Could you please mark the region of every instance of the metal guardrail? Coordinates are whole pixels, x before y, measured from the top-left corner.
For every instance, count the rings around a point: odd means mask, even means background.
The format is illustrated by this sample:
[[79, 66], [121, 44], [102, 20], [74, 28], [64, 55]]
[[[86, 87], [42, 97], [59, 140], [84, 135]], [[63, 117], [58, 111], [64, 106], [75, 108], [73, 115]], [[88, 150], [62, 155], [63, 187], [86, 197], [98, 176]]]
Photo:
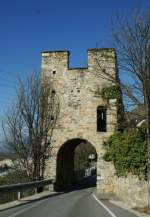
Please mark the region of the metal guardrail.
[[7, 185], [0, 186], [0, 193], [16, 192], [18, 192], [18, 201], [21, 197], [21, 193], [20, 192], [27, 189], [37, 188], [49, 185], [49, 187], [54, 184], [54, 180], [50, 179], [47, 179], [47, 180], [36, 181], [32, 182], [22, 183], [17, 184]]

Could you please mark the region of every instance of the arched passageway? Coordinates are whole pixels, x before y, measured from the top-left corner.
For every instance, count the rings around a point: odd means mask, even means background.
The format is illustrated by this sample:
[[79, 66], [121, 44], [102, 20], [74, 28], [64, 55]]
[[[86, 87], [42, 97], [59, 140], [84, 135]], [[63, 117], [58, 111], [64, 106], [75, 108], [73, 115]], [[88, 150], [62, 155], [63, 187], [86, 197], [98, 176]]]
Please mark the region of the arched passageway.
[[81, 184], [87, 180], [88, 183], [89, 181], [89, 187], [90, 185], [90, 177], [94, 177], [94, 181], [93, 183], [93, 179], [91, 183], [96, 185], [96, 168], [97, 154], [95, 149], [93, 145], [86, 140], [75, 138], [77, 139], [73, 139], [69, 140], [63, 144], [58, 152], [57, 157], [57, 165], [56, 178], [56, 182], [55, 189], [58, 190], [66, 189], [76, 185], [76, 184], [80, 182]]

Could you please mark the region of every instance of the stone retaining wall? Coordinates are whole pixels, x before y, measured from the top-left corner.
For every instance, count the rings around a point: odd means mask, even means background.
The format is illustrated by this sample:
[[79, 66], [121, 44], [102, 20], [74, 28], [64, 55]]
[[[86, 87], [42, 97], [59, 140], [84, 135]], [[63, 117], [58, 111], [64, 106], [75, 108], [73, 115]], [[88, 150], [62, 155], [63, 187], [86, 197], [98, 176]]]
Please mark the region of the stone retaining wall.
[[136, 177], [130, 175], [126, 178], [120, 178], [116, 177], [115, 180], [114, 190], [115, 194], [119, 197], [126, 203], [130, 206], [133, 207], [143, 207], [147, 206], [148, 202], [148, 182], [146, 181], [141, 181]]

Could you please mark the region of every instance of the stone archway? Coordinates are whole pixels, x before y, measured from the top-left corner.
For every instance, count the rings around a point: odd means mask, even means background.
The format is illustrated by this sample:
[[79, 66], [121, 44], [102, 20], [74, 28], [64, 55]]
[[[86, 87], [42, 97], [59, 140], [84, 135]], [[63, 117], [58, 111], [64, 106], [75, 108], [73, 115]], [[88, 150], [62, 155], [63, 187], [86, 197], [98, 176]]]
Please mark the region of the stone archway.
[[[74, 138], [67, 141], [61, 146], [58, 152], [57, 157], [56, 176], [56, 182], [55, 189], [58, 190], [68, 188], [76, 184], [77, 182], [77, 178], [75, 172], [75, 164], [74, 166], [75, 152], [76, 148], [81, 144], [86, 146], [87, 144], [91, 146], [91, 148], [89, 152], [90, 155], [95, 155], [95, 161], [97, 161], [97, 153], [95, 147], [90, 143], [86, 140], [78, 138]], [[95, 180], [96, 180], [96, 176], [95, 175]], [[95, 182], [96, 185], [96, 181]]]

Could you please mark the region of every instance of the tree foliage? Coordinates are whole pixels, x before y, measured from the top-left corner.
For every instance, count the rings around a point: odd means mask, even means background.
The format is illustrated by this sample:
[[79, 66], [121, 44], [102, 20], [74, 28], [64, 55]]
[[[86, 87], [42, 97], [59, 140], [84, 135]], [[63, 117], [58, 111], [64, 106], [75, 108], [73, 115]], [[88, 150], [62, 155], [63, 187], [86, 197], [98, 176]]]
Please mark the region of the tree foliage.
[[[141, 11], [136, 13], [130, 18], [126, 18], [123, 20], [118, 22], [117, 30], [114, 31], [114, 41], [118, 54], [119, 65], [122, 73], [128, 73], [130, 79], [124, 79], [127, 81], [122, 82], [122, 87], [124, 95], [126, 95], [129, 103], [130, 101], [134, 106], [138, 106], [142, 104], [144, 107], [145, 112], [146, 128], [147, 149], [149, 164], [150, 162], [150, 10], [146, 11]], [[148, 167], [149, 194], [150, 195], [150, 172]], [[149, 208], [150, 206], [150, 196], [149, 197]]]
[[107, 142], [104, 142], [104, 146], [106, 150], [105, 154], [104, 155], [104, 159], [107, 161], [112, 161], [114, 164], [116, 171], [117, 176], [126, 176], [130, 173], [134, 175], [137, 175], [140, 179], [145, 178], [146, 173], [148, 165], [147, 150], [147, 148], [145, 136], [145, 129], [141, 128], [135, 128], [137, 129], [132, 129], [129, 131], [124, 131], [123, 133], [117, 132], [112, 135], [108, 140]]
[[20, 183], [32, 181], [31, 180], [26, 174], [25, 171], [21, 171], [17, 170], [19, 171], [15, 170], [17, 171], [12, 171], [5, 175], [6, 176], [1, 176], [0, 179], [0, 185], [7, 185]]
[[75, 170], [80, 170], [84, 169], [84, 170], [90, 167], [90, 164], [89, 155], [94, 154], [96, 159], [96, 153], [95, 149], [91, 144], [87, 142], [88, 143], [83, 143], [79, 144], [75, 150], [74, 162]]
[[[76, 148], [74, 152], [74, 166], [75, 174], [77, 179], [83, 178], [85, 175], [86, 170], [91, 168], [96, 165], [97, 157], [96, 151], [95, 149], [90, 143], [86, 142], [87, 143], [80, 143]], [[90, 155], [92, 155], [94, 156], [93, 159], [89, 159]], [[93, 173], [95, 174], [95, 169], [93, 169]]]
[[[135, 106], [143, 104], [144, 105], [146, 125], [146, 137], [148, 160], [150, 166], [150, 10], [145, 11], [139, 11], [132, 16], [124, 19], [124, 20], [120, 19], [117, 21], [117, 25], [114, 31], [114, 43], [117, 50], [119, 63], [120, 68], [122, 73], [126, 76], [128, 74], [130, 79], [126, 79], [122, 84], [122, 88], [123, 92], [127, 99], [126, 101], [126, 105], [130, 104]], [[148, 205], [150, 208], [150, 170], [148, 166], [147, 170], [148, 190], [149, 197], [148, 200]]]

